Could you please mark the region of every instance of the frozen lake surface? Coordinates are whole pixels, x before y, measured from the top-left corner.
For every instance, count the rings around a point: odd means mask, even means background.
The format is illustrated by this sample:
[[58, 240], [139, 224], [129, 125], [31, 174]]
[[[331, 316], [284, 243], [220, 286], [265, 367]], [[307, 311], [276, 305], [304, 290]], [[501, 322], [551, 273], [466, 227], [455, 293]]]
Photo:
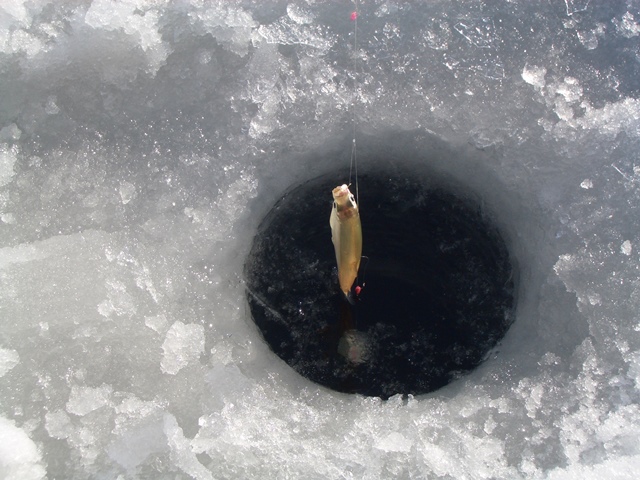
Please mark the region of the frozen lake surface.
[[[640, 467], [640, 188], [640, 2], [632, 0], [361, 2], [358, 20], [358, 50], [353, 49], [352, 2], [156, 0], [3, 0], [0, 11], [0, 477], [10, 479], [70, 478], [127, 479], [345, 478], [538, 479], [634, 478]], [[372, 152], [386, 168], [436, 173], [463, 186], [481, 200], [483, 212], [500, 228], [518, 270], [515, 322], [500, 344], [480, 367], [432, 394], [386, 399], [334, 392], [301, 377], [270, 350], [250, 316], [243, 269], [260, 221], [285, 192], [311, 179], [348, 168], [356, 56], [358, 60], [356, 109], [362, 173], [373, 167]]]

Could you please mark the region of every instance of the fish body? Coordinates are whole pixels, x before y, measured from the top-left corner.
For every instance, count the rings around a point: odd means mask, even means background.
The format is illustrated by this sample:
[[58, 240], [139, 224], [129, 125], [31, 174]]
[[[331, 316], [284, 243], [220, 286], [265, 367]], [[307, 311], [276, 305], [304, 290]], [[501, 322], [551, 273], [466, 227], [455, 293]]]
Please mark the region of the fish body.
[[334, 201], [330, 218], [330, 225], [332, 233], [332, 240], [334, 247], [337, 261], [339, 282], [340, 288], [349, 302], [353, 303], [351, 289], [357, 277], [362, 253], [362, 232], [358, 206], [354, 197], [347, 185], [344, 184], [333, 189], [332, 193]]

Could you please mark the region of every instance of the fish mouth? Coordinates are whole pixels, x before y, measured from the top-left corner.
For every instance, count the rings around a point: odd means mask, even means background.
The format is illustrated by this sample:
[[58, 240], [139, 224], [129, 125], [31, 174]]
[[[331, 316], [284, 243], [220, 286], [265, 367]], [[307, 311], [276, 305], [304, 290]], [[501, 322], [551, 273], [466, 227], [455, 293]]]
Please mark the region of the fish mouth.
[[335, 200], [337, 200], [340, 198], [347, 197], [350, 192], [348, 186], [345, 184], [333, 188], [335, 189], [332, 190], [332, 194]]

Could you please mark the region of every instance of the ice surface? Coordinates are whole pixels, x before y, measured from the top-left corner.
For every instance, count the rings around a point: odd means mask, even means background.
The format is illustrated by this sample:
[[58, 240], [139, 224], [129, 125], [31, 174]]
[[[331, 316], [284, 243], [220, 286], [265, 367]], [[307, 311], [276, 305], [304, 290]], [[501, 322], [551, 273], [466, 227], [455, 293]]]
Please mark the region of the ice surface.
[[393, 432], [379, 439], [375, 446], [379, 449], [384, 451], [391, 452], [409, 452], [412, 446], [412, 442], [406, 439], [401, 433], [397, 432]]
[[243, 9], [230, 5], [221, 4], [213, 2], [196, 2], [197, 8], [189, 14], [192, 22], [197, 25], [201, 25], [204, 31], [210, 34], [219, 42], [232, 52], [240, 56], [245, 56], [248, 52], [251, 34], [254, 28], [259, 25], [253, 20], [251, 13]]
[[625, 12], [620, 19], [614, 18], [613, 22], [616, 28], [623, 36], [627, 38], [631, 38], [640, 35], [640, 24], [636, 22], [633, 14], [629, 12]]
[[0, 348], [0, 377], [4, 376], [8, 372], [16, 366], [19, 362], [19, 357], [18, 353], [14, 350]]
[[[0, 470], [2, 478], [246, 478], [630, 478], [640, 467], [640, 348], [639, 211], [640, 74], [638, 44], [640, 13], [636, 2], [553, 1], [360, 2], [357, 51], [353, 44], [352, 3], [293, 0], [268, 2], [105, 0], [66, 2], [6, 0], [0, 6]], [[305, 381], [270, 353], [249, 318], [241, 272], [259, 221], [286, 190], [318, 175], [347, 168], [352, 116], [356, 114], [362, 170], [373, 152], [387, 154], [387, 166], [404, 165], [448, 175], [469, 188], [502, 229], [520, 270], [517, 320], [502, 344], [477, 371], [430, 395], [385, 401], [333, 393]]]
[[42, 459], [41, 454], [36, 445], [23, 430], [15, 426], [14, 422], [3, 417], [0, 417], [0, 475], [3, 479], [10, 480], [34, 480], [46, 478], [46, 471], [42, 463]]
[[9, 140], [19, 140], [21, 133], [20, 129], [14, 124], [10, 124], [0, 130], [0, 140], [5, 142]]
[[18, 149], [15, 147], [10, 147], [6, 144], [0, 146], [0, 187], [9, 183], [15, 174], [14, 170], [14, 166], [17, 160]]
[[481, 48], [490, 48], [496, 39], [495, 30], [495, 25], [493, 19], [488, 17], [480, 18], [467, 20], [457, 23], [454, 27], [454, 29], [475, 46]]
[[72, 386], [70, 396], [65, 409], [70, 413], [80, 416], [83, 416], [99, 408], [109, 404], [112, 389], [108, 384], [97, 388]]
[[202, 325], [191, 324], [186, 325], [178, 320], [171, 326], [166, 334], [165, 340], [162, 346], [164, 354], [161, 364], [162, 372], [174, 375], [189, 364], [197, 360], [204, 351], [204, 329]]
[[525, 67], [522, 73], [522, 77], [526, 82], [539, 88], [543, 88], [545, 84], [545, 80], [544, 78], [547, 72], [546, 68], [542, 67], [529, 66], [525, 66]]
[[205, 480], [213, 479], [214, 478], [208, 470], [198, 460], [193, 450], [190, 440], [185, 437], [182, 430], [175, 419], [172, 415], [166, 414], [164, 418], [164, 432], [167, 437], [168, 443], [171, 450], [170, 458], [184, 472], [194, 478]]
[[567, 14], [570, 16], [576, 13], [583, 12], [587, 9], [591, 0], [565, 0]]
[[85, 14], [84, 22], [88, 26], [98, 30], [122, 30], [128, 35], [134, 37], [136, 44], [147, 53], [151, 69], [154, 73], [166, 60], [169, 50], [162, 40], [158, 27], [159, 18], [157, 8], [161, 6], [163, 2], [148, 2], [144, 0], [94, 0]]

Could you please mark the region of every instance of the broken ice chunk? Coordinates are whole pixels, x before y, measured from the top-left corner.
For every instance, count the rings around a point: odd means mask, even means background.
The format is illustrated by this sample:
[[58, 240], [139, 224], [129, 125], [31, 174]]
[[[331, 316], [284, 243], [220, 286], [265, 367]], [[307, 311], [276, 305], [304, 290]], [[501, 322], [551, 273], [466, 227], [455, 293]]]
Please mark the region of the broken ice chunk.
[[393, 432], [385, 437], [378, 440], [375, 447], [381, 450], [389, 452], [410, 452], [413, 442], [404, 437], [401, 433], [397, 432]]
[[15, 216], [11, 213], [3, 213], [1, 214], [0, 215], [0, 221], [1, 221], [6, 224], [15, 224], [16, 220]]
[[247, 55], [251, 38], [252, 30], [258, 25], [250, 13], [241, 8], [229, 5], [220, 5], [215, 2], [204, 2], [204, 9], [196, 10], [189, 15], [193, 23], [201, 24], [202, 28], [213, 36], [220, 45], [231, 52], [242, 57]]
[[97, 308], [99, 313], [108, 318], [113, 312], [118, 316], [124, 316], [122, 315], [132, 316], [137, 310], [136, 304], [132, 295], [128, 293], [125, 284], [116, 279], [106, 280], [105, 285], [108, 292], [108, 299], [100, 303]]
[[631, 38], [640, 35], [640, 24], [636, 23], [634, 16], [630, 12], [626, 12], [620, 20], [614, 19], [612, 20], [617, 30], [623, 37], [627, 38]]
[[448, 23], [443, 20], [439, 21], [433, 20], [428, 26], [424, 32], [423, 35], [427, 45], [434, 50], [447, 50], [449, 42], [451, 41], [451, 30]]
[[377, 17], [381, 17], [397, 13], [399, 9], [397, 5], [393, 3], [387, 2], [380, 6], [374, 13]]
[[15, 123], [13, 123], [1, 129], [0, 130], [0, 141], [6, 142], [7, 141], [16, 141], [20, 139], [22, 133]]
[[191, 477], [204, 480], [213, 479], [211, 474], [198, 460], [191, 446], [191, 442], [184, 435], [183, 430], [179, 425], [175, 417], [170, 414], [164, 414], [164, 432], [167, 438], [168, 444], [171, 450], [171, 460], [180, 468]]
[[[163, 425], [162, 418], [158, 418], [158, 415], [151, 415], [148, 417], [144, 417], [133, 424], [123, 428], [122, 425], [117, 425], [118, 435], [109, 446], [107, 450], [108, 456], [127, 470], [132, 470], [145, 461], [150, 455], [166, 451], [168, 449], [165, 436], [163, 430]], [[122, 415], [116, 420], [122, 422]]]
[[562, 84], [559, 85], [556, 90], [556, 93], [564, 97], [565, 101], [568, 103], [573, 103], [577, 101], [582, 97], [583, 91], [582, 87], [579, 84], [578, 80], [572, 77], [565, 77]]
[[97, 388], [73, 385], [70, 396], [66, 406], [68, 412], [79, 416], [83, 416], [109, 403], [112, 391], [112, 387], [108, 385], [103, 385]]
[[23, 25], [27, 25], [31, 20], [29, 14], [25, 5], [21, 2], [1, 2], [3, 3], [0, 9], [4, 13], [17, 22]]
[[5, 144], [0, 146], [0, 187], [1, 187], [11, 182], [15, 174], [14, 165], [18, 158], [18, 152], [17, 147], [10, 147]]
[[19, 363], [19, 357], [18, 353], [14, 350], [0, 348], [0, 377], [2, 377]]
[[61, 109], [57, 106], [56, 102], [57, 100], [55, 96], [49, 96], [47, 100], [47, 103], [45, 107], [45, 112], [49, 115], [54, 115], [59, 113]]
[[134, 185], [126, 181], [122, 181], [120, 185], [119, 192], [121, 199], [123, 204], [126, 204], [137, 197], [136, 189]]
[[154, 74], [165, 63], [166, 59], [171, 52], [168, 46], [164, 44], [160, 29], [160, 16], [153, 6], [143, 6], [140, 2], [132, 1], [94, 0], [85, 15], [85, 24], [94, 29], [117, 32], [122, 31], [136, 41], [147, 56], [150, 69]]
[[522, 73], [522, 77], [525, 82], [536, 87], [541, 88], [545, 86], [545, 76], [547, 72], [546, 68], [542, 67], [530, 66], [525, 66]]
[[588, 50], [592, 50], [598, 47], [598, 37], [603, 37], [605, 33], [605, 24], [597, 24], [595, 29], [586, 30], [582, 31], [582, 30], [577, 31], [577, 36], [580, 41]]
[[62, 409], [54, 412], [47, 412], [45, 416], [45, 427], [48, 433], [52, 438], [63, 439], [68, 438], [73, 432], [74, 428], [68, 415]]
[[165, 315], [161, 314], [161, 315], [150, 317], [145, 317], [145, 325], [158, 333], [164, 333], [167, 328], [167, 319]]
[[164, 354], [161, 364], [161, 368], [163, 373], [174, 375], [189, 364], [197, 360], [204, 351], [205, 338], [204, 337], [204, 326], [195, 324], [185, 324], [177, 320], [170, 328], [167, 333], [162, 347]]
[[589, 4], [590, 0], [565, 0], [567, 15], [571, 16], [575, 13], [586, 11]]
[[314, 14], [310, 11], [302, 7], [295, 4], [288, 4], [287, 7], [287, 14], [295, 23], [300, 24], [308, 24], [313, 22], [314, 18]]
[[45, 478], [46, 472], [44, 468], [41, 464], [41, 454], [36, 445], [22, 429], [15, 426], [14, 422], [3, 417], [0, 417], [0, 474], [3, 479], [28, 480], [36, 480]]
[[626, 240], [622, 243], [621, 248], [621, 252], [625, 255], [630, 256], [632, 252], [632, 245], [630, 241], [628, 240]]

